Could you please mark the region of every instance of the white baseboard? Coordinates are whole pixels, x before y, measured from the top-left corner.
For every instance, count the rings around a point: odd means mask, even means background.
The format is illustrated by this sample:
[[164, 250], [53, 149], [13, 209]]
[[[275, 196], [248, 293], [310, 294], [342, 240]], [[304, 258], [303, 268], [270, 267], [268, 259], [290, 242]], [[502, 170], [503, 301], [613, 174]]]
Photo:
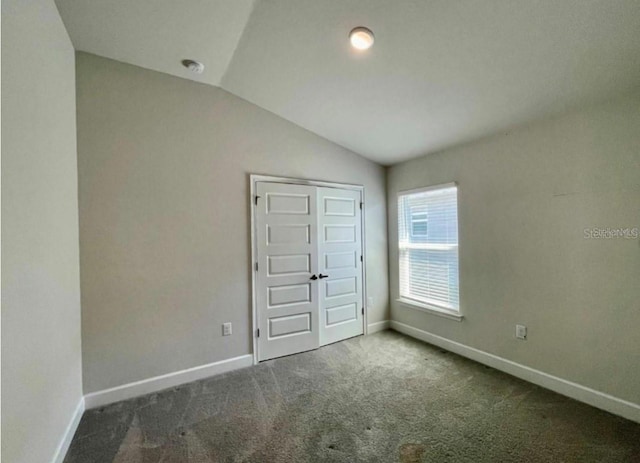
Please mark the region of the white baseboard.
[[380, 331], [388, 330], [390, 327], [390, 322], [389, 320], [385, 320], [383, 321], [372, 323], [367, 325], [367, 334], [373, 334]]
[[132, 398], [201, 379], [253, 365], [253, 355], [249, 354], [191, 368], [170, 373], [126, 384], [108, 389], [87, 394], [84, 397], [86, 408], [89, 409]]
[[51, 463], [62, 463], [70, 446], [72, 440], [79, 424], [85, 409], [85, 402], [83, 397], [81, 397], [71, 418], [71, 419], [66, 428], [62, 438], [58, 445]]
[[391, 321], [391, 329], [445, 349], [532, 383], [606, 411], [640, 423], [640, 405], [613, 396], [570, 381], [534, 369], [503, 358], [465, 345], [396, 321]]

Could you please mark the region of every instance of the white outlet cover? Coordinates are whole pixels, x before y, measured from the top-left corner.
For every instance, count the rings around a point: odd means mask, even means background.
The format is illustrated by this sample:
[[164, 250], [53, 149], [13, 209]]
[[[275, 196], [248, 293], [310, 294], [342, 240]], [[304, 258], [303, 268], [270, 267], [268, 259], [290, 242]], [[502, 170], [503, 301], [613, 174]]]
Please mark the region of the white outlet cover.
[[368, 296], [370, 297], [367, 297], [367, 305], [369, 308], [373, 307], [374, 303], [374, 298], [372, 296]]
[[223, 326], [223, 336], [227, 336], [232, 334], [232, 323], [224, 323]]
[[525, 325], [516, 325], [516, 332], [515, 334], [516, 338], [521, 339], [526, 339], [527, 331], [527, 329]]

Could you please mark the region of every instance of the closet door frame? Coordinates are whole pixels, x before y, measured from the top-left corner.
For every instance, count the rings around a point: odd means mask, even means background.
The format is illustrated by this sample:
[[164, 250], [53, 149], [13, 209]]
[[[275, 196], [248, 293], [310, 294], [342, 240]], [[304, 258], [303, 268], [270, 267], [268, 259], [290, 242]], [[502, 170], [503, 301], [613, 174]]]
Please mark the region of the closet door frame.
[[258, 335], [257, 273], [260, 269], [256, 266], [258, 254], [257, 250], [256, 217], [256, 204], [261, 198], [256, 198], [257, 182], [264, 182], [303, 185], [359, 191], [361, 200], [361, 238], [363, 259], [362, 264], [362, 305], [364, 309], [363, 330], [364, 335], [368, 335], [368, 309], [366, 303], [367, 299], [366, 274], [366, 261], [367, 263], [365, 232], [365, 190], [363, 185], [330, 182], [308, 179], [293, 178], [254, 174], [249, 174], [250, 194], [249, 200], [250, 210], [251, 260], [250, 264], [252, 279], [252, 324], [251, 331], [254, 365], [258, 363], [259, 354]]

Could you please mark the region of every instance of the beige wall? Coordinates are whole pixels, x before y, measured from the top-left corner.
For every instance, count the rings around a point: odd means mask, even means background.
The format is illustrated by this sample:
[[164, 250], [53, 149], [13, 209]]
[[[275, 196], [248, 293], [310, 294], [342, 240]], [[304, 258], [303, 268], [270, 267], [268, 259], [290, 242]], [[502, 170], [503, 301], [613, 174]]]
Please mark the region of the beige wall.
[[[84, 386], [87, 393], [162, 374], [251, 353], [251, 303], [249, 173], [255, 173], [363, 184], [366, 189], [367, 288], [374, 300], [369, 323], [387, 319], [387, 266], [385, 169], [222, 90], [87, 54], [77, 53], [79, 183]], [[233, 336], [222, 336], [222, 322], [233, 322]]]
[[27, 463], [51, 461], [82, 395], [81, 372], [80, 311], [79, 279], [74, 50], [52, 0], [2, 0], [2, 462]]
[[[390, 289], [392, 319], [636, 403], [640, 402], [640, 241], [623, 239], [602, 240], [584, 239], [585, 227], [640, 227], [640, 92], [618, 100], [488, 138], [481, 141], [394, 166], [388, 170]], [[466, 319], [460, 323], [398, 305], [397, 209], [396, 196], [398, 191], [453, 181], [459, 182], [459, 222], [461, 309]], [[528, 325], [528, 341], [517, 341], [514, 337], [515, 323]]]

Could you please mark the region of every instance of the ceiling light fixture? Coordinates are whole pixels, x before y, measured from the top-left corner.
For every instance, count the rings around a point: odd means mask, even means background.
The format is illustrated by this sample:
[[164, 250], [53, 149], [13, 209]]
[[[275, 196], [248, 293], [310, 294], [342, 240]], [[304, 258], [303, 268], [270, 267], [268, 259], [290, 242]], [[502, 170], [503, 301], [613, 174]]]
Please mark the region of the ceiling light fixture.
[[201, 63], [190, 59], [186, 59], [182, 61], [183, 66], [184, 66], [191, 71], [195, 73], [200, 74], [204, 71], [205, 66]]
[[356, 27], [350, 32], [349, 36], [351, 44], [353, 47], [359, 50], [367, 50], [373, 45], [374, 41], [374, 36], [371, 30], [365, 27]]

